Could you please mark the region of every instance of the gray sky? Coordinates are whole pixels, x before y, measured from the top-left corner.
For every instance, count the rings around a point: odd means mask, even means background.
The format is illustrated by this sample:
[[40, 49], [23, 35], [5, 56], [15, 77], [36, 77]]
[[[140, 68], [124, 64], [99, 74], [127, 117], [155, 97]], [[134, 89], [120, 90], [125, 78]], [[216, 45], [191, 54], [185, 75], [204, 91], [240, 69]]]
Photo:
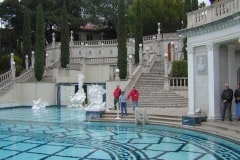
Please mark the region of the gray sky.
[[204, 1], [207, 6], [211, 4], [210, 3], [209, 0], [198, 0], [199, 4], [200, 3]]

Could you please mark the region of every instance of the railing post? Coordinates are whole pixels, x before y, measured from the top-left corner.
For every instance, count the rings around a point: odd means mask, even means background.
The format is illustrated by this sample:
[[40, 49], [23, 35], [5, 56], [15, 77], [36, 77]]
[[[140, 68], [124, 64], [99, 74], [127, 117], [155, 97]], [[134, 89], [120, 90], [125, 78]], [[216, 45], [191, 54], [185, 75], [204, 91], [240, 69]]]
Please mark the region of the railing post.
[[28, 55], [25, 55], [25, 64], [26, 70], [28, 70], [29, 64]]
[[115, 81], [119, 81], [120, 79], [119, 74], [120, 70], [118, 68], [116, 69], [115, 70]]
[[169, 91], [169, 87], [170, 89], [169, 85], [168, 72], [168, 55], [167, 52], [164, 56], [164, 68], [165, 72], [164, 77], [164, 85], [163, 89]]
[[52, 47], [56, 46], [55, 45], [55, 33], [53, 31], [52, 36]]
[[140, 42], [139, 47], [139, 64], [142, 65], [143, 61], [143, 53], [141, 52], [143, 52], [142, 48], [142, 44]]
[[16, 70], [15, 66], [15, 62], [13, 60], [12, 65], [12, 70], [11, 68], [12, 72], [12, 80], [15, 80]]
[[34, 68], [35, 62], [34, 51], [30, 52], [32, 53], [31, 58], [31, 64], [32, 62], [31, 68]]
[[45, 67], [48, 68], [49, 64], [48, 63], [48, 59], [49, 55], [47, 54], [46, 53], [45, 63]]
[[133, 75], [132, 77], [132, 69], [133, 65], [132, 64], [132, 55], [130, 54], [128, 58], [129, 74], [129, 79], [132, 79]]
[[12, 70], [13, 68], [14, 57], [14, 53], [11, 53], [10, 62], [10, 66]]

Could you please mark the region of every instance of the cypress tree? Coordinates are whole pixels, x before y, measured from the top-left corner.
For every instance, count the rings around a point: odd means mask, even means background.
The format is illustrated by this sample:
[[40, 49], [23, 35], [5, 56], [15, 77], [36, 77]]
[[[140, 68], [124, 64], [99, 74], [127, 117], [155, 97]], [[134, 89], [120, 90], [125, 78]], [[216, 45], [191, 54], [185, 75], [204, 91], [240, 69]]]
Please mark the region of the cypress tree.
[[43, 11], [42, 6], [40, 3], [37, 7], [37, 11], [36, 26], [35, 49], [35, 67], [34, 65], [35, 75], [36, 78], [39, 82], [42, 78], [42, 77], [44, 70], [44, 57], [45, 39], [44, 24]]
[[61, 67], [66, 68], [69, 63], [69, 30], [67, 14], [67, 10], [66, 6], [65, 1], [64, 1], [62, 13], [61, 26]]
[[[28, 55], [28, 57], [30, 57], [30, 53], [32, 49], [31, 40], [30, 25], [29, 13], [28, 9], [25, 9], [24, 15], [23, 30], [23, 58], [24, 56], [24, 55]], [[24, 60], [23, 62], [23, 66], [25, 66]]]
[[197, 10], [199, 8], [198, 4], [198, 0], [192, 0], [192, 11]]
[[135, 19], [135, 30], [134, 34], [135, 38], [135, 63], [139, 63], [139, 45], [140, 43], [143, 44], [143, 25], [142, 8], [142, 4], [140, 0], [137, 0], [136, 2]]
[[127, 33], [126, 16], [125, 18], [126, 11], [125, 9], [126, 7], [123, 0], [118, 0], [118, 19], [117, 32], [118, 50], [118, 60], [117, 64], [120, 71], [119, 75], [121, 79], [122, 79], [126, 78], [127, 72], [127, 49], [126, 45], [127, 41]]

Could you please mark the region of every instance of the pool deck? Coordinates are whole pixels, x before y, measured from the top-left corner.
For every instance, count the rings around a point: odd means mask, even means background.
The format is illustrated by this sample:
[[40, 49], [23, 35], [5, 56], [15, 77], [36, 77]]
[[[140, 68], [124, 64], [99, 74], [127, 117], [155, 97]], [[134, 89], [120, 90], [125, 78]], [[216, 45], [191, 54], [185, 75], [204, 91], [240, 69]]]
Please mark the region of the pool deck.
[[[194, 126], [182, 125], [182, 123], [178, 121], [179, 122], [173, 123], [159, 123], [161, 124], [172, 125], [178, 127], [191, 129], [201, 131], [210, 133], [214, 134], [228, 138], [232, 139], [239, 142], [240, 144], [240, 121], [237, 120], [237, 118], [233, 118], [233, 121], [228, 121], [227, 117], [226, 119], [225, 117], [225, 121], [217, 120], [208, 120], [205, 122], [201, 122], [201, 125], [197, 126]], [[165, 116], [178, 117], [178, 119], [181, 119], [182, 116], [187, 115], [187, 109], [185, 108], [149, 108], [146, 110], [147, 114], [152, 114], [160, 117], [164, 115]], [[128, 107], [128, 113], [130, 114], [134, 114], [134, 111], [133, 113], [132, 108]], [[116, 110], [111, 110], [110, 113], [116, 113]], [[133, 116], [133, 120], [131, 116], [132, 121], [134, 121], [134, 117]], [[122, 119], [124, 122], [125, 117]], [[112, 121], [117, 121], [113, 119], [112, 119]]]

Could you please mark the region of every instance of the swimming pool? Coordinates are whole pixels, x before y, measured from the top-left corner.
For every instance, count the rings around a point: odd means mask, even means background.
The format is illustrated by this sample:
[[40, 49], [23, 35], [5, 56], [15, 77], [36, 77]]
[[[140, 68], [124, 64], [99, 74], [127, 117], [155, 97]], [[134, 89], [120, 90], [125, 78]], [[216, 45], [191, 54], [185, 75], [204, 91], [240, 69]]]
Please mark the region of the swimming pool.
[[212, 135], [204, 134], [200, 132], [195, 132], [172, 127], [157, 125], [138, 125], [127, 123], [110, 123], [84, 122], [85, 117], [83, 111], [73, 108], [61, 107], [63, 108], [49, 107], [43, 110], [33, 110], [28, 107], [10, 109], [0, 109], [0, 159], [23, 160], [29, 159], [34, 160], [42, 159], [51, 160], [116, 160], [120, 159], [125, 160], [154, 160], [158, 159], [169, 160], [219, 160], [223, 159], [240, 160], [240, 144], [236, 142]]

